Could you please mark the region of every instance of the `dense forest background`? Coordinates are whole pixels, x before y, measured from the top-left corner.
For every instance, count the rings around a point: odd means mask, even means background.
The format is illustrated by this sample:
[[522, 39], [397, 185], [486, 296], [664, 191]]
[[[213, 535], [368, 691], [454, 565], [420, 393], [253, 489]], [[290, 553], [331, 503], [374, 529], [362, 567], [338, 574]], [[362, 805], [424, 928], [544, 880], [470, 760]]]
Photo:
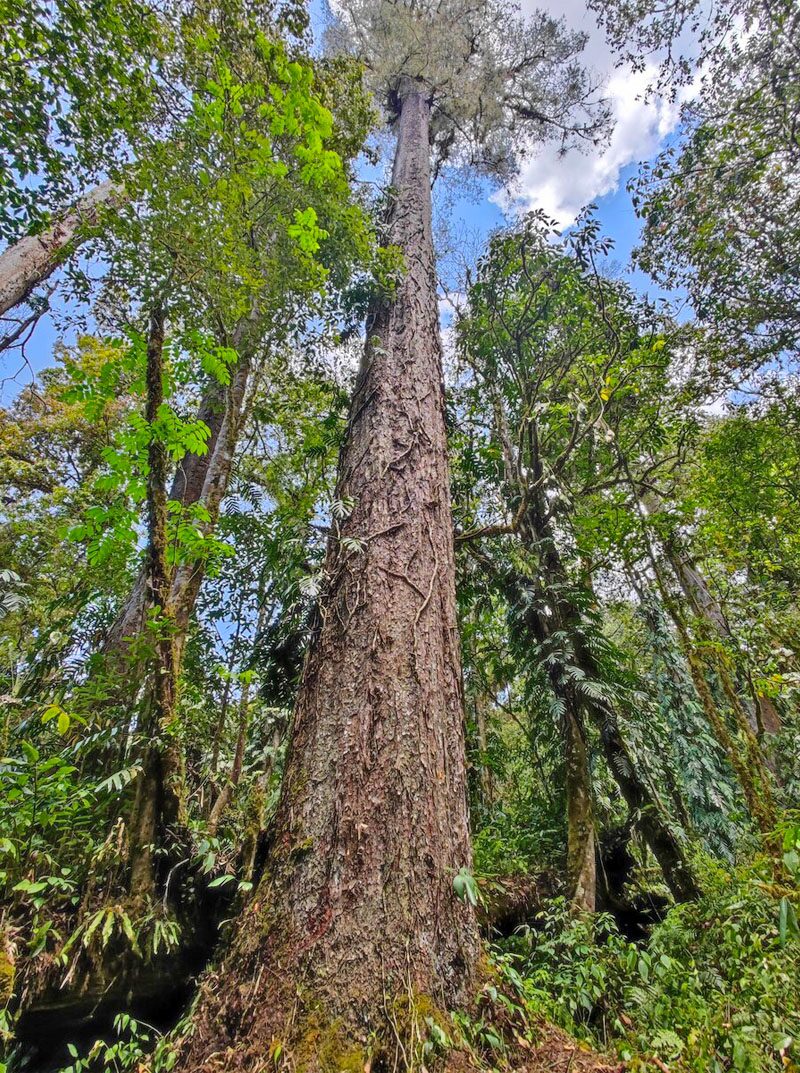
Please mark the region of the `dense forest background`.
[[[630, 182], [642, 231], [630, 265], [620, 264], [592, 205], [564, 229], [540, 211], [515, 211], [484, 241], [468, 240], [471, 190], [505, 192], [537, 150], [602, 147], [614, 124], [602, 82], [581, 59], [586, 40], [551, 12], [525, 13], [500, 0], [342, 0], [326, 13], [295, 0], [0, 0], [0, 333], [0, 812], [0, 1071], [153, 1071], [657, 1070], [661, 1073], [763, 1073], [800, 1068], [800, 393], [800, 10], [789, 0], [589, 0], [611, 54], [648, 78], [647, 95], [683, 104], [675, 136]], [[47, 316], [59, 339], [42, 355]]]

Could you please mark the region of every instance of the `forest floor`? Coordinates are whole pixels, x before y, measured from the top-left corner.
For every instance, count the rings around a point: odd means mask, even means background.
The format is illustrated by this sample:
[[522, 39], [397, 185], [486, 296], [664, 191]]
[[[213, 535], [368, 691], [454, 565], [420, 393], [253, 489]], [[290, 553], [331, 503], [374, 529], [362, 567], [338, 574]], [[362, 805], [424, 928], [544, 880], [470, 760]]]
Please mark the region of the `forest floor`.
[[[515, 1036], [515, 1043], [506, 1054], [502, 1068], [511, 1073], [622, 1073], [627, 1068], [624, 1062], [599, 1054], [547, 1020], [541, 1019], [531, 1025], [532, 1039]], [[444, 1062], [444, 1073], [475, 1073], [475, 1055], [457, 1048], [447, 1056]]]
[[529, 1055], [525, 1056], [521, 1049], [510, 1067], [517, 1073], [591, 1073], [622, 1073], [625, 1067], [623, 1063], [598, 1055], [557, 1027], [543, 1020], [537, 1027], [537, 1038]]

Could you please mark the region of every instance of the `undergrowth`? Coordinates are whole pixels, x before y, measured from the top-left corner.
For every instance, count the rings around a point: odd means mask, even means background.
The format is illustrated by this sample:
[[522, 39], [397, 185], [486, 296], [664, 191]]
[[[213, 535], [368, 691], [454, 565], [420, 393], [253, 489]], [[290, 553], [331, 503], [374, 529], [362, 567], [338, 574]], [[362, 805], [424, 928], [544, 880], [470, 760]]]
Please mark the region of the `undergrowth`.
[[703, 896], [699, 901], [674, 907], [641, 947], [621, 937], [611, 916], [601, 915], [574, 917], [562, 899], [550, 905], [534, 922], [501, 945], [524, 981], [526, 1001], [572, 1034], [596, 1047], [616, 1052], [632, 1072], [667, 1068], [672, 1073], [764, 1073], [800, 1069], [800, 937], [796, 908], [800, 902], [797, 867], [798, 828], [787, 830], [784, 841], [788, 880], [777, 885], [763, 857], [728, 869], [710, 860], [703, 865]]

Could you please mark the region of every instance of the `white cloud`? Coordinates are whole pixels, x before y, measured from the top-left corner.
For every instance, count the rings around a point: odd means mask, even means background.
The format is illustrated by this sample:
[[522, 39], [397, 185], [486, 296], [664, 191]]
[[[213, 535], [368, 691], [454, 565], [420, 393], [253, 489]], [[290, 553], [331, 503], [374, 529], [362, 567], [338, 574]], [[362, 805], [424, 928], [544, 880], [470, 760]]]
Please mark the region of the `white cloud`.
[[729, 401], [726, 396], [722, 396], [709, 399], [704, 403], [700, 405], [699, 409], [705, 414], [710, 417], [720, 417], [725, 416], [729, 409]]
[[[496, 195], [503, 208], [543, 209], [562, 226], [572, 222], [585, 205], [618, 189], [621, 171], [627, 166], [654, 155], [678, 122], [680, 105], [655, 94], [646, 99], [645, 90], [652, 83], [655, 69], [651, 67], [637, 73], [626, 67], [616, 67], [602, 31], [597, 25], [592, 14], [586, 11], [583, 0], [562, 0], [552, 12], [562, 14], [569, 27], [587, 32], [588, 40], [582, 59], [604, 83], [603, 94], [610, 103], [615, 127], [608, 142], [600, 147], [589, 147], [587, 151], [572, 150], [561, 156], [556, 145], [534, 149], [522, 169], [511, 191]], [[531, 10], [535, 5], [528, 0], [523, 6]]]
[[545, 146], [526, 162], [511, 192], [513, 202], [523, 209], [542, 208], [562, 226], [571, 222], [586, 204], [617, 189], [622, 171], [628, 164], [651, 157], [678, 122], [679, 107], [657, 96], [645, 101], [643, 94], [653, 72], [645, 71], [636, 73], [622, 69], [614, 72], [608, 80], [605, 93], [611, 104], [615, 127], [607, 144], [584, 152], [572, 150], [560, 157], [556, 147]]

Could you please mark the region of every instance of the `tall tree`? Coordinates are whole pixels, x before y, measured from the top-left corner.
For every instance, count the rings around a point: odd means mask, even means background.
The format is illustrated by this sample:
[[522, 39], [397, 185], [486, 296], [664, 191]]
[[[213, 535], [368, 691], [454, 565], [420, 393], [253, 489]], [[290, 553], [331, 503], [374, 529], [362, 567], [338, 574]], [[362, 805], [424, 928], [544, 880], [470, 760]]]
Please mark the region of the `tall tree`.
[[460, 536], [465, 542], [513, 534], [524, 550], [518, 565], [496, 571], [511, 611], [512, 631], [522, 658], [547, 681], [564, 736], [567, 809], [569, 894], [576, 907], [592, 910], [595, 903], [595, 831], [587, 723], [596, 729], [609, 770], [642, 833], [650, 845], [676, 898], [686, 900], [698, 891], [685, 851], [644, 769], [624, 738], [626, 707], [623, 665], [605, 638], [591, 609], [595, 599], [576, 561], [572, 530], [576, 508], [582, 497], [615, 478], [606, 439], [615, 408], [631, 409], [631, 398], [664, 363], [651, 326], [625, 287], [596, 279], [590, 265], [598, 247], [596, 223], [590, 221], [567, 240], [568, 251], [550, 243], [542, 220], [533, 215], [516, 232], [496, 234], [481, 264], [459, 326], [462, 351], [475, 376], [477, 410], [486, 409], [491, 444], [503, 467], [497, 505], [506, 521], [474, 525]]
[[386, 223], [387, 238], [403, 255], [406, 267], [394, 293], [377, 300], [368, 318], [366, 345], [340, 462], [337, 497], [342, 505], [328, 550], [320, 607], [297, 703], [284, 783], [264, 879], [221, 972], [224, 985], [209, 979], [177, 1069], [204, 1069], [223, 1050], [237, 1069], [257, 1069], [278, 1040], [299, 1068], [342, 1068], [344, 1053], [330, 1053], [336, 1043], [354, 1061], [368, 1062], [371, 1052], [399, 1057], [419, 1044], [421, 997], [444, 1008], [465, 1002], [474, 981], [478, 937], [471, 907], [458, 899], [456, 877], [470, 866], [459, 651], [455, 613], [454, 561], [431, 211], [431, 174], [448, 161], [479, 164], [509, 174], [521, 133], [597, 136], [601, 122], [590, 114], [576, 123], [573, 115], [588, 104], [591, 86], [573, 59], [583, 42], [543, 15], [527, 22], [492, 3], [347, 3], [342, 36], [362, 57], [397, 137]]
[[[212, 538], [232, 472], [237, 443], [246, 413], [246, 394], [251, 373], [267, 375], [275, 350], [303, 328], [305, 301], [312, 311], [323, 291], [331, 295], [358, 256], [369, 252], [370, 231], [350, 195], [347, 169], [336, 149], [349, 153], [361, 140], [363, 129], [352, 115], [363, 101], [356, 86], [355, 105], [348, 94], [346, 72], [332, 70], [317, 82], [311, 61], [291, 58], [284, 43], [247, 20], [215, 46], [197, 94], [185, 145], [165, 144], [151, 166], [171, 176], [169, 187], [153, 181], [144, 214], [127, 205], [114, 247], [109, 289], [125, 281], [127, 294], [136, 286], [143, 301], [163, 283], [167, 310], [178, 336], [172, 350], [183, 348], [210, 375], [196, 423], [205, 431], [201, 447], [186, 452], [172, 482], [171, 560], [161, 580], [168, 597], [155, 599], [151, 563], [140, 572], [106, 643], [106, 670], [126, 681], [122, 661], [145, 635], [149, 611], [158, 605], [168, 618], [169, 643], [157, 647], [152, 683], [157, 686], [164, 676], [162, 655], [168, 656], [175, 679], [205, 568], [203, 540]], [[172, 744], [168, 738], [147, 746], [144, 774], [164, 766]], [[201, 539], [194, 549], [181, 549], [179, 534], [188, 520]], [[169, 436], [170, 407], [157, 418], [153, 434]], [[338, 89], [338, 125], [322, 100]], [[168, 801], [162, 776], [149, 781], [160, 786], [157, 799]], [[335, 252], [328, 261], [319, 249], [327, 239]], [[154, 840], [135, 838], [132, 853]], [[179, 444], [172, 457], [184, 455]]]

